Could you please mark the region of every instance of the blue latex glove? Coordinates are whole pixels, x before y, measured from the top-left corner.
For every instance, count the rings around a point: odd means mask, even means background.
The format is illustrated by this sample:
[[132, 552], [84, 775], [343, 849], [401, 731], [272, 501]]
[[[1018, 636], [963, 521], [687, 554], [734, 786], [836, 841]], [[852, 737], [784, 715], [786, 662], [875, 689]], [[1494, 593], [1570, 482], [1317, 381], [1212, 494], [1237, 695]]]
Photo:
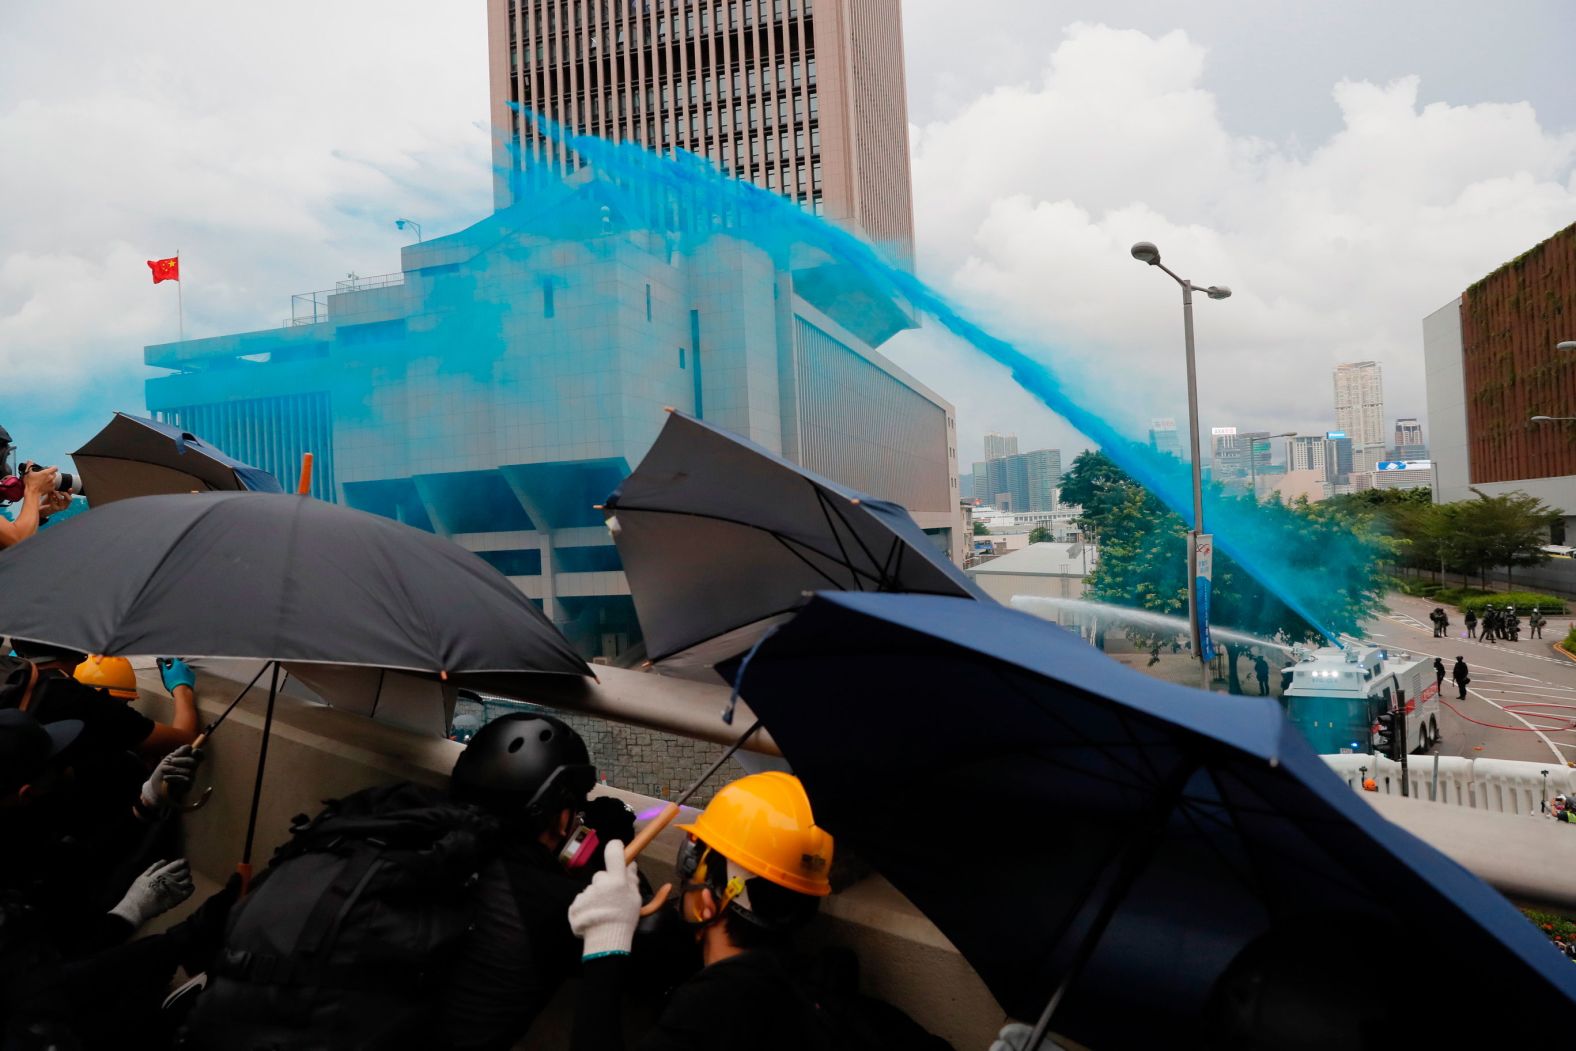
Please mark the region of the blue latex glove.
[[176, 688], [180, 686], [195, 688], [195, 675], [189, 665], [183, 660], [179, 658], [159, 658], [157, 662], [163, 682], [167, 690], [173, 695]]

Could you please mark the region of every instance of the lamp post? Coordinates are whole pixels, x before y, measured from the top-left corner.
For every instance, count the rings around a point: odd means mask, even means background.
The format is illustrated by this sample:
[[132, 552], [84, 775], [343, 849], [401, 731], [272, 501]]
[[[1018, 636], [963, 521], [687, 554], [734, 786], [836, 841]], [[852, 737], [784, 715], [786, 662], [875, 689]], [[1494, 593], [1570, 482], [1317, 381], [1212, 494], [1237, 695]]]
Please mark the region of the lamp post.
[[[1200, 662], [1202, 689], [1209, 690], [1211, 682], [1208, 662], [1203, 651], [1197, 584], [1197, 562], [1199, 539], [1203, 531], [1202, 483], [1192, 299], [1195, 286], [1190, 280], [1182, 278], [1162, 264], [1159, 249], [1151, 242], [1138, 242], [1131, 247], [1131, 254], [1137, 260], [1161, 270], [1179, 284], [1182, 292], [1194, 510], [1193, 528], [1190, 534], [1188, 557], [1188, 581], [1189, 615], [1194, 655]], [[1232, 291], [1225, 286], [1209, 286], [1201, 290], [1212, 300], [1228, 299]]]
[[1576, 351], [1576, 340], [1568, 340], [1566, 341], [1561, 341], [1556, 344], [1556, 350], [1561, 351]]
[[[1258, 439], [1250, 438], [1249, 458], [1250, 462], [1250, 486], [1253, 499], [1256, 503], [1258, 498], [1256, 486], [1256, 458]], [[1267, 436], [1262, 440], [1268, 443], [1276, 439], [1296, 436], [1298, 432], [1283, 432]]]
[[418, 243], [422, 242], [422, 232], [420, 224], [405, 218], [397, 218], [394, 223], [397, 229], [402, 230], [409, 228], [414, 229]]

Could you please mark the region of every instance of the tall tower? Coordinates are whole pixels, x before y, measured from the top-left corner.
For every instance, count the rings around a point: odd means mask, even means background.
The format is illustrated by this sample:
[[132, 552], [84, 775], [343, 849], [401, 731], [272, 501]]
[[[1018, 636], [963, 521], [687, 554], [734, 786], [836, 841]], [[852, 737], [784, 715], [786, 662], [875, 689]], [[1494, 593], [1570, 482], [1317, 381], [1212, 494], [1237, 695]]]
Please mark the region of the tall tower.
[[1351, 441], [1354, 471], [1360, 473], [1373, 470], [1375, 464], [1383, 458], [1387, 447], [1384, 420], [1382, 374], [1380, 365], [1373, 361], [1339, 364], [1334, 371], [1335, 414], [1337, 430], [1344, 432]]
[[511, 203], [508, 170], [524, 156], [577, 166], [578, 158], [544, 139], [510, 104], [535, 112], [577, 133], [631, 142], [666, 153], [681, 149], [704, 156], [735, 177], [776, 192], [864, 235], [908, 263], [913, 259], [913, 229], [900, 0], [642, 0], [638, 3], [600, 0], [487, 0], [492, 127], [500, 152], [494, 199], [500, 209]]
[[986, 460], [998, 459], [1006, 456], [1015, 455], [1019, 453], [1018, 439], [1015, 434], [1002, 434], [994, 432], [989, 432], [984, 435], [984, 451]]

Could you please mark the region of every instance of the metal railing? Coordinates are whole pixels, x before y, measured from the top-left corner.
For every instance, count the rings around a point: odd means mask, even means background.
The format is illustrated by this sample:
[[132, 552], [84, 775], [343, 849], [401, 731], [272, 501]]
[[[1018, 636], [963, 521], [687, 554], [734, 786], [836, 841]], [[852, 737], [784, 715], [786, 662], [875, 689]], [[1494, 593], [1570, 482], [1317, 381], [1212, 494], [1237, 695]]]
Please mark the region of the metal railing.
[[291, 295], [291, 316], [284, 321], [283, 328], [313, 324], [328, 320], [329, 314], [328, 302], [331, 297], [351, 293], [403, 285], [405, 277], [404, 271], [364, 277], [351, 272], [345, 279], [337, 281], [334, 288]]

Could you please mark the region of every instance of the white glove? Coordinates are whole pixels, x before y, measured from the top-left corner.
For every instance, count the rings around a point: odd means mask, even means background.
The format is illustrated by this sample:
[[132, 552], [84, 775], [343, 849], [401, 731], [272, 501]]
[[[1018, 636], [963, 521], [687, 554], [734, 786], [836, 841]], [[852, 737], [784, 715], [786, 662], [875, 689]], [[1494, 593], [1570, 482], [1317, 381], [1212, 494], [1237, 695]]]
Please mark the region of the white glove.
[[591, 882], [573, 901], [567, 912], [572, 931], [584, 940], [583, 959], [592, 959], [600, 956], [629, 953], [642, 904], [636, 864], [624, 862], [624, 844], [613, 839], [605, 845], [604, 870], [596, 873]]
[[[1011, 1022], [1004, 1025], [994, 1043], [990, 1046], [990, 1051], [1031, 1051], [1028, 1046], [1033, 1034], [1033, 1027], [1022, 1023]], [[1044, 1036], [1041, 1042], [1039, 1051], [1061, 1051], [1061, 1046], [1053, 1041], [1049, 1036]]]
[[182, 903], [195, 891], [187, 860], [181, 858], [171, 862], [157, 861], [135, 879], [121, 900], [110, 912], [128, 921], [134, 928], [139, 928], [148, 921]]
[[194, 752], [191, 745], [182, 745], [161, 759], [141, 789], [141, 799], [145, 808], [154, 809], [163, 806], [163, 791], [165, 787], [176, 794], [186, 791], [193, 783], [197, 766], [202, 758], [201, 752]]

